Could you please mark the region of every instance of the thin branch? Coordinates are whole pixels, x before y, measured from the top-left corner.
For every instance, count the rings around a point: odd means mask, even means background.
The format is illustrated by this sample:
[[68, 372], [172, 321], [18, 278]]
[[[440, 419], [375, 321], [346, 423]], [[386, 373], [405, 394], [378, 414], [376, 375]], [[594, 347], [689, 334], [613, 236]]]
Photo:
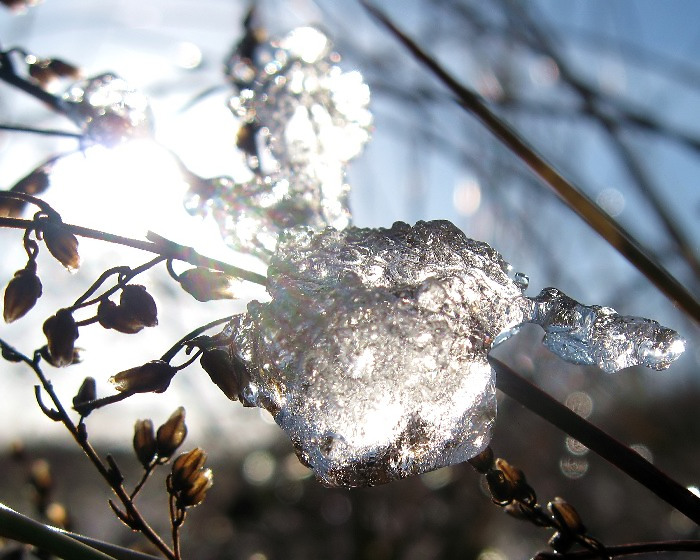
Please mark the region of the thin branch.
[[[265, 276], [201, 255], [192, 248], [173, 243], [171, 244], [157, 243], [129, 238], [80, 226], [62, 223], [61, 227], [76, 235], [121, 245], [161, 255], [166, 258], [184, 261], [191, 264], [221, 271], [239, 278], [265, 286], [267, 281]], [[0, 217], [0, 227], [5, 227], [19, 229], [42, 229], [42, 222], [18, 218]], [[0, 197], [5, 193], [0, 192]]]
[[[678, 540], [674, 541], [661, 541], [638, 543], [633, 543], [615, 546], [607, 546], [605, 552], [611, 557], [617, 557], [640, 554], [677, 551], [684, 552], [696, 552], [700, 551], [700, 541], [696, 540]], [[586, 560], [599, 557], [596, 553], [591, 551], [580, 551], [571, 553], [560, 554], [548, 552], [542, 552], [536, 555], [534, 560]]]
[[84, 135], [80, 133], [51, 129], [40, 129], [19, 125], [12, 125], [0, 124], [0, 130], [26, 133], [51, 136], [56, 136], [74, 138], [80, 140], [84, 139]]
[[425, 52], [396, 26], [392, 22], [382, 11], [363, 0], [360, 0], [366, 9], [385, 27], [456, 96], [458, 103], [481, 121], [494, 135], [526, 164], [572, 209], [587, 223], [626, 258], [663, 293], [682, 308], [691, 317], [700, 323], [700, 304], [691, 293], [648, 253], [646, 249], [626, 230], [599, 207], [577, 187], [558, 172], [504, 121], [488, 108], [483, 100], [474, 92], [460, 83], [445, 70], [438, 62]]
[[646, 487], [660, 498], [695, 522], [700, 525], [700, 498], [674, 480], [634, 451], [584, 419], [518, 374], [508, 366], [493, 357], [488, 357], [489, 362], [496, 372], [496, 384], [497, 388], [536, 414], [540, 416], [596, 453], [617, 467], [629, 476]]

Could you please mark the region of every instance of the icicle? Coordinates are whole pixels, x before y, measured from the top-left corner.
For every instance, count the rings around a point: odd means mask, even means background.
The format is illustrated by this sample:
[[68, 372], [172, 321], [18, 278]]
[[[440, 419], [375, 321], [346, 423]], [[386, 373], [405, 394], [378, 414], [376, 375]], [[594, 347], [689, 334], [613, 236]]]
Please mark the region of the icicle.
[[255, 302], [226, 329], [232, 340], [229, 350], [248, 369], [242, 397], [247, 404], [266, 408], [290, 437], [301, 460], [312, 467], [317, 477], [328, 485], [355, 486], [373, 485], [457, 463], [476, 455], [488, 444], [496, 410], [494, 374], [487, 362], [488, 351], [529, 321], [543, 325], [546, 346], [564, 359], [576, 363], [597, 364], [609, 372], [638, 363], [663, 370], [683, 351], [683, 340], [674, 332], [646, 319], [619, 316], [608, 308], [583, 306], [551, 287], [534, 299], [523, 296], [524, 276], [508, 277], [509, 265], [487, 244], [469, 239], [447, 220], [408, 225], [397, 221], [391, 229], [328, 228], [318, 233], [302, 227], [283, 234], [268, 270], [270, 303]]

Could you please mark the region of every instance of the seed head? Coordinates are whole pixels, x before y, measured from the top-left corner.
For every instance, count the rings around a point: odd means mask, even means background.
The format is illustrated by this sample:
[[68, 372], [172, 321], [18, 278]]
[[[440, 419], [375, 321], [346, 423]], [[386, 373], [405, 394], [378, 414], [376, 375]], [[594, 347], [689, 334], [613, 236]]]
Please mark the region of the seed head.
[[66, 229], [59, 217], [52, 219], [48, 219], [43, 222], [43, 235], [45, 243], [50, 253], [70, 271], [78, 269], [80, 265], [80, 259], [78, 251], [78, 240], [71, 232]]
[[132, 317], [135, 321], [139, 321], [144, 327], [152, 327], [158, 325], [157, 316], [157, 307], [155, 302], [151, 295], [147, 292], [145, 287], [141, 285], [133, 285], [129, 284], [122, 289], [120, 300], [120, 306], [124, 311], [125, 315]]
[[173, 463], [172, 470], [172, 486], [174, 490], [182, 489], [186, 489], [192, 486], [196, 479], [206, 460], [206, 453], [200, 448], [195, 448], [189, 452], [183, 453], [177, 457]]
[[195, 506], [201, 503], [206, 496], [206, 494], [213, 484], [213, 474], [211, 469], [204, 469], [196, 472], [196, 477], [191, 486], [177, 497], [177, 501], [178, 507], [182, 509]]
[[92, 377], [86, 377], [80, 387], [72, 402], [74, 409], [80, 411], [81, 406], [96, 399], [96, 380]]
[[211, 379], [230, 400], [238, 400], [241, 390], [243, 380], [240, 369], [237, 365], [244, 365], [231, 359], [227, 351], [219, 348], [215, 348], [204, 351], [200, 360], [201, 366], [208, 374]]
[[[53, 167], [53, 161], [49, 160], [41, 165], [19, 180], [11, 187], [10, 191], [35, 195], [39, 194], [45, 191], [49, 186], [50, 181], [49, 174]], [[9, 198], [3, 198], [0, 202], [0, 216], [13, 217], [20, 217], [27, 203], [20, 200]]]
[[147, 468], [156, 456], [156, 440], [153, 423], [150, 419], [136, 421], [134, 429], [133, 446], [135, 453], [140, 463]]
[[185, 422], [185, 411], [184, 407], [179, 407], [170, 417], [165, 423], [158, 428], [156, 436], [157, 448], [157, 453], [160, 458], [166, 460], [170, 458], [177, 449], [183, 442], [187, 434], [187, 428]]
[[201, 267], [197, 267], [185, 271], [179, 275], [178, 279], [183, 289], [199, 301], [203, 302], [212, 300], [227, 299], [234, 299], [232, 288], [233, 277], [222, 272]]
[[25, 268], [16, 272], [13, 278], [7, 285], [4, 296], [4, 302], [3, 317], [6, 322], [10, 323], [24, 316], [36, 303], [38, 299], [42, 294], [42, 285], [40, 280], [36, 273], [36, 264], [34, 260], [30, 260]]
[[159, 360], [154, 360], [140, 366], [119, 372], [110, 378], [110, 382], [114, 384], [116, 389], [121, 392], [142, 393], [149, 392], [162, 393], [167, 389], [176, 371], [176, 369], [166, 362]]
[[555, 497], [552, 501], [548, 503], [548, 508], [563, 529], [564, 528], [573, 534], [583, 534], [586, 530], [580, 516], [574, 507], [560, 497]]
[[75, 351], [74, 344], [79, 335], [78, 328], [71, 312], [67, 309], [60, 309], [57, 313], [46, 320], [43, 325], [43, 331], [47, 337], [48, 345], [48, 352], [51, 358], [51, 363], [57, 367], [62, 367], [74, 363], [74, 355]]

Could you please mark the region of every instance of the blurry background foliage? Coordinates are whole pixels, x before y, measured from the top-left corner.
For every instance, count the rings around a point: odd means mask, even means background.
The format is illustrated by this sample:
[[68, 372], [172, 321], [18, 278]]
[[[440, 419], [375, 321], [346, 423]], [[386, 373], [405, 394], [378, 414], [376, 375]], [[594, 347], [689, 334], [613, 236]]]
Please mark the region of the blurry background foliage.
[[[260, 20], [274, 37], [298, 25], [316, 23], [331, 34], [346, 69], [359, 69], [371, 88], [375, 127], [372, 140], [349, 170], [355, 224], [386, 227], [395, 220], [450, 219], [472, 237], [486, 241], [531, 278], [530, 294], [553, 284], [581, 302], [613, 306], [621, 313], [652, 317], [688, 338], [688, 352], [666, 373], [633, 369], [614, 375], [566, 364], [540, 346], [541, 330], [529, 327], [495, 352], [555, 397], [643, 454], [684, 485], [700, 484], [697, 408], [700, 387], [698, 329], [628, 263], [546, 189], [522, 164], [452, 100], [450, 95], [353, 1], [259, 1]], [[660, 3], [650, 1], [391, 1], [381, 3], [389, 15], [454, 75], [484, 96], [498, 112], [604, 209], [627, 227], [693, 293], [699, 293], [700, 67], [697, 63], [699, 5], [691, 0]], [[477, 558], [481, 560], [518, 560], [545, 548], [546, 533], [507, 517], [491, 503], [471, 468], [456, 466], [377, 488], [348, 491], [324, 489], [310, 478], [266, 413], [231, 404], [195, 365], [180, 373], [164, 395], [140, 395], [89, 417], [90, 438], [107, 449], [128, 452], [134, 420], [147, 416], [161, 423], [178, 404], [187, 407], [190, 443], [207, 449], [216, 477], [215, 488], [184, 529], [184, 556], [259, 560], [279, 558]], [[54, 56], [79, 64], [87, 76], [113, 70], [150, 97], [156, 120], [156, 137], [201, 175], [237, 174], [244, 164], [235, 147], [236, 122], [224, 105], [231, 91], [222, 73], [223, 63], [240, 36], [247, 3], [227, 0], [103, 0], [99, 2], [48, 0], [21, 16], [0, 12], [1, 47], [19, 46], [40, 56]], [[506, 398], [501, 400], [493, 441], [494, 450], [523, 469], [543, 501], [559, 494], [575, 505], [593, 533], [605, 543], [699, 537], [698, 528], [572, 440]], [[68, 222], [139, 237], [148, 229], [233, 264], [255, 265], [223, 247], [215, 225], [187, 216], [182, 206], [183, 188], [175, 170], [156, 152], [73, 155], [56, 167], [46, 197]], [[10, 458], [10, 442], [21, 438], [30, 457], [49, 457], [59, 493], [80, 532], [129, 545], [130, 539], [105, 504], [105, 490], [57, 425], [50, 424], [35, 405], [29, 370], [5, 362], [2, 367], [1, 442], [2, 501], [27, 511], [26, 468]], [[133, 338], [88, 328], [77, 342], [87, 350], [83, 364], [52, 375], [67, 401], [87, 374], [98, 378], [98, 392], [108, 393], [108, 376], [160, 355], [173, 341], [208, 320], [244, 309], [246, 297], [262, 297], [259, 288], [242, 293], [240, 302], [197, 304], [159, 269], [143, 279], [158, 299], [161, 327]], [[74, 277], [42, 254], [39, 263], [46, 294], [25, 320], [0, 328], [0, 336], [26, 352], [43, 344], [41, 322], [58, 308], [74, 300], [105, 267], [142, 262], [140, 254], [81, 239], [82, 269]], [[76, 140], [0, 131], [0, 179], [5, 189], [49, 156], [76, 148]], [[65, 122], [28, 97], [0, 83], [0, 123], [69, 130]], [[1, 231], [3, 279], [25, 263], [18, 231]], [[163, 503], [141, 499], [145, 513], [155, 519]], [[180, 109], [209, 87], [214, 92], [186, 111]]]

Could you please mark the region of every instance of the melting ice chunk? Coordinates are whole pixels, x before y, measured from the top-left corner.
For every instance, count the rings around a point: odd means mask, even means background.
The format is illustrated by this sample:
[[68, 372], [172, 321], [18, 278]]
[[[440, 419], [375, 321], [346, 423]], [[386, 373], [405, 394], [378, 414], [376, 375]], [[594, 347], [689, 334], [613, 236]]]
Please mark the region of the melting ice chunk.
[[250, 381], [241, 394], [246, 403], [267, 408], [291, 439], [301, 460], [312, 467], [318, 479], [329, 485], [361, 486], [378, 484], [463, 461], [479, 453], [488, 443], [496, 411], [494, 374], [487, 362], [488, 350], [529, 321], [545, 328], [545, 346], [567, 361], [597, 365], [610, 372], [639, 363], [659, 370], [667, 367], [683, 350], [683, 340], [674, 332], [646, 319], [619, 316], [612, 309], [581, 305], [551, 287], [532, 300], [523, 295], [523, 283], [508, 278], [508, 264], [487, 244], [469, 239], [448, 221], [433, 221], [410, 225], [398, 222], [390, 229], [328, 228], [318, 233], [302, 227], [282, 235], [268, 271], [269, 303], [254, 302], [227, 327], [232, 355], [245, 364]]

